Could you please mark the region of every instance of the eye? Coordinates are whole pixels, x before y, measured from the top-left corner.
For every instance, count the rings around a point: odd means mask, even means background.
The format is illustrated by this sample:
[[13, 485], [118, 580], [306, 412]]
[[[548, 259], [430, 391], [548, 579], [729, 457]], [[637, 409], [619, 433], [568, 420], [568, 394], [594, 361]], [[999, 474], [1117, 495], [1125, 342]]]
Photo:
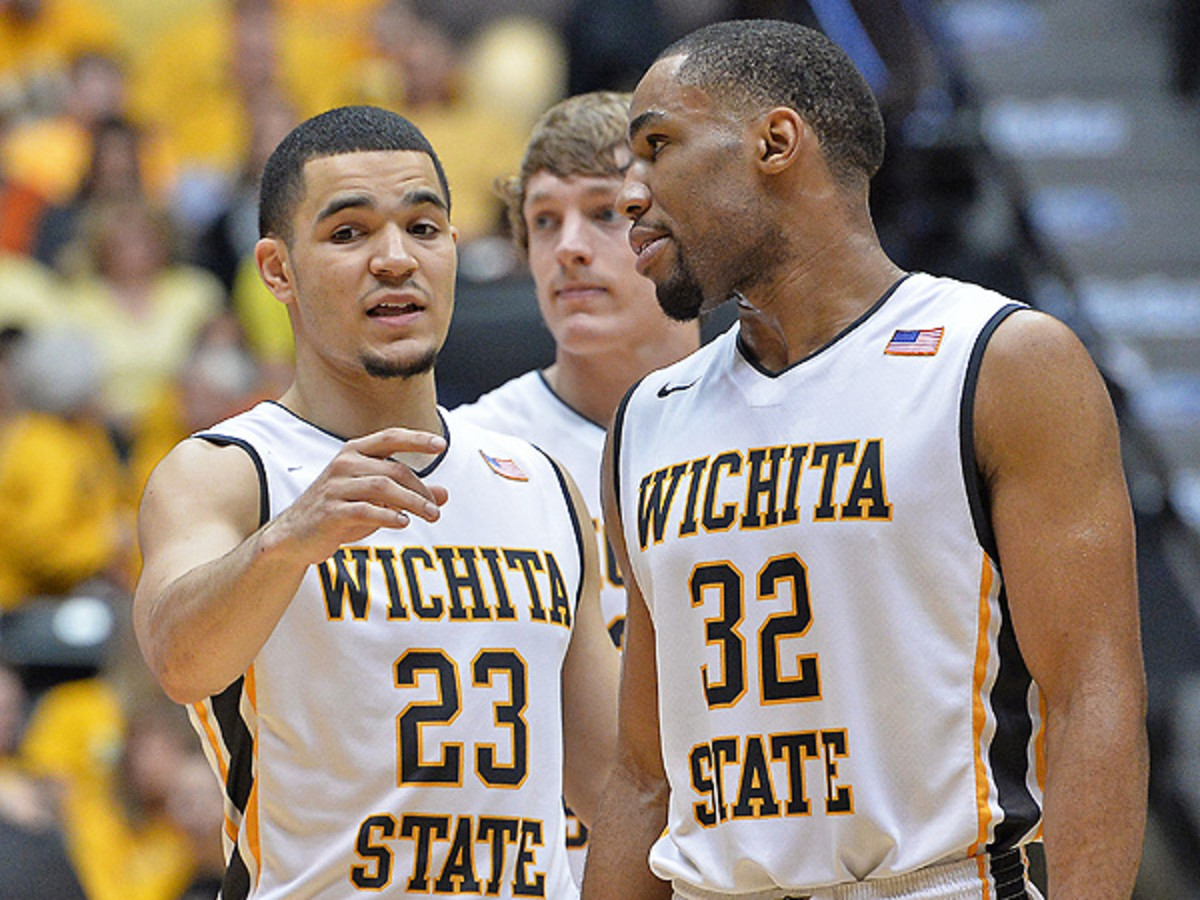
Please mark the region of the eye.
[[648, 135], [645, 140], [646, 145], [649, 151], [648, 158], [653, 161], [657, 158], [661, 150], [666, 145], [666, 139], [659, 135]]
[[332, 231], [329, 239], [335, 243], [347, 243], [353, 240], [362, 234], [362, 230], [356, 226], [345, 224], [339, 226]]
[[531, 231], [545, 231], [554, 228], [557, 224], [557, 217], [549, 213], [536, 213], [530, 219], [529, 223]]
[[605, 206], [596, 211], [594, 218], [598, 221], [604, 224], [610, 224], [620, 222], [624, 222], [623, 216], [616, 210], [615, 206]]
[[441, 228], [435, 223], [427, 221], [423, 221], [413, 224], [408, 231], [416, 236], [421, 237], [434, 237], [441, 233]]

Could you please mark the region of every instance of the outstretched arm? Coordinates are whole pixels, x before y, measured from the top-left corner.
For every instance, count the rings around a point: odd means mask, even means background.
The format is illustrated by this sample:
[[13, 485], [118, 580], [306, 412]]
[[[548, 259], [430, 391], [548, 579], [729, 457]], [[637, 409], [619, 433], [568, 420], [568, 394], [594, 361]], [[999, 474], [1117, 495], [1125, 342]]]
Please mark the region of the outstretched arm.
[[629, 561], [611, 482], [611, 433], [603, 467], [604, 521], [612, 524], [607, 533], [624, 577], [628, 603], [620, 691], [617, 756], [601, 802], [599, 815], [591, 831], [581, 900], [669, 900], [672, 894], [670, 884], [655, 877], [648, 867], [649, 850], [666, 826], [669, 794], [661, 759], [654, 627]]
[[1148, 763], [1145, 730], [1145, 685], [1140, 642], [1132, 514], [1121, 465], [1116, 420], [1104, 385], [1085, 349], [1064, 325], [1038, 313], [1021, 311], [1010, 316], [995, 332], [982, 361], [975, 404], [976, 453], [990, 494], [992, 522], [1019, 646], [1046, 703], [1046, 773], [1043, 829], [1051, 895], [1057, 900], [1129, 898], [1136, 878], [1145, 822]]
[[381, 527], [403, 527], [413, 514], [432, 521], [447, 498], [444, 488], [424, 486], [408, 466], [387, 458], [397, 453], [437, 453], [445, 444], [440, 436], [395, 427], [348, 442], [326, 469], [292, 506], [259, 528], [258, 475], [248, 455], [238, 447], [218, 447], [197, 439], [184, 440], [159, 464], [148, 482], [139, 516], [139, 534], [144, 563], [134, 599], [134, 628], [144, 656], [169, 697], [188, 704], [220, 692], [248, 669], [293, 597], [308, 566], [326, 560], [342, 543], [357, 541]]

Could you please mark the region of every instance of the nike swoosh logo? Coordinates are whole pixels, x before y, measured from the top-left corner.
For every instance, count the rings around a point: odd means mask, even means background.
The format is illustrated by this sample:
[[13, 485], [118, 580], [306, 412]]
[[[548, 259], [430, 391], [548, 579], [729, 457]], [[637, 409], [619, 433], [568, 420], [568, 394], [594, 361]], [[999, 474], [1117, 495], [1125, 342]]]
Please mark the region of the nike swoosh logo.
[[658, 390], [656, 396], [663, 399], [673, 392], [686, 390], [694, 386], [699, 380], [698, 378], [689, 383], [677, 385], [662, 385]]

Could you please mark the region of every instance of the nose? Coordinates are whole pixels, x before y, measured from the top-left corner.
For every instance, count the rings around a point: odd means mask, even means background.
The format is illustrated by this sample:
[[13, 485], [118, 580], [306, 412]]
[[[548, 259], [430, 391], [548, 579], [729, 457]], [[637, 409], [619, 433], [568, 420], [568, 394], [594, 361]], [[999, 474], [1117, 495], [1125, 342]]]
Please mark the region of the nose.
[[418, 263], [408, 247], [408, 236], [404, 229], [394, 224], [389, 224], [381, 231], [370, 261], [371, 272], [377, 277], [385, 279], [406, 279], [418, 268]]
[[648, 186], [637, 174], [637, 162], [626, 171], [623, 184], [616, 198], [616, 208], [623, 215], [634, 222], [647, 212], [651, 204], [651, 196]]
[[571, 210], [563, 218], [555, 248], [555, 256], [560, 265], [566, 267], [572, 265], [589, 265], [594, 255], [587, 222], [579, 210]]

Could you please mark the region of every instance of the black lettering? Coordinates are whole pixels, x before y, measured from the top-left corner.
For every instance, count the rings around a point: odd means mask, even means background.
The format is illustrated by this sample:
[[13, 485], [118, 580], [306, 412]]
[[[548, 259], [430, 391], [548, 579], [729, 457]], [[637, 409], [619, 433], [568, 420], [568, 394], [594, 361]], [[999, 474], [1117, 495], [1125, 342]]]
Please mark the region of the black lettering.
[[394, 838], [396, 831], [396, 820], [390, 815], [373, 815], [364, 820], [359, 829], [356, 841], [356, 851], [359, 857], [369, 861], [368, 865], [356, 865], [351, 868], [351, 881], [359, 889], [378, 890], [390, 883], [394, 853], [387, 847], [373, 842], [372, 832], [378, 830], [382, 839]]
[[709, 474], [702, 519], [705, 531], [723, 531], [731, 527], [736, 517], [736, 504], [725, 504], [718, 513], [715, 507], [722, 468], [728, 469], [729, 474], [739, 474], [742, 463], [741, 457], [736, 451], [728, 451], [719, 455], [713, 462]]
[[882, 442], [878, 439], [866, 441], [846, 503], [841, 506], [841, 518], [846, 519], [859, 519], [864, 518], [886, 520], [890, 519], [892, 509], [887, 500], [882, 458]]
[[[768, 448], [751, 449], [747, 460], [746, 497], [740, 525], [743, 530], [775, 526], [779, 520], [777, 507], [779, 478], [786, 447], [776, 446]], [[765, 498], [765, 512], [760, 513], [760, 502]]]
[[400, 838], [405, 839], [415, 839], [414, 865], [412, 877], [408, 881], [407, 890], [411, 892], [427, 893], [429, 888], [429, 870], [431, 843], [433, 839], [444, 840], [449, 836], [449, 818], [445, 816], [406, 814], [401, 819]]
[[[660, 469], [644, 477], [639, 486], [638, 521], [639, 544], [643, 550], [647, 547], [652, 532], [654, 543], [661, 542], [680, 477], [686, 470], [686, 464], [677, 464], [668, 469]], [[663, 488], [669, 476], [669, 483]]]
[[[471, 609], [471, 618], [475, 620], [490, 619], [491, 615], [486, 603], [476, 562], [476, 549], [469, 547], [438, 547], [434, 549], [441, 563], [449, 593], [450, 619], [455, 620], [467, 619], [467, 610], [463, 601], [463, 592], [469, 592], [474, 600]], [[455, 562], [462, 565], [461, 572]]]
[[[349, 601], [353, 617], [358, 620], [366, 620], [369, 606], [369, 580], [367, 574], [367, 566], [371, 553], [370, 549], [341, 547], [327, 560], [318, 566], [323, 593], [329, 618], [338, 621], [343, 620], [345, 603]], [[354, 576], [351, 575], [347, 567], [347, 554], [354, 559]]]
[[476, 877], [473, 859], [472, 820], [470, 816], [460, 816], [457, 820], [454, 837], [441, 873], [434, 886], [435, 892], [440, 894], [467, 893], [477, 894], [480, 888], [480, 884]]
[[851, 464], [856, 450], [856, 442], [843, 442], [815, 445], [812, 452], [811, 467], [824, 469], [819, 502], [814, 509], [814, 520], [831, 520], [835, 518], [836, 509], [833, 502], [838, 471], [841, 466]]

